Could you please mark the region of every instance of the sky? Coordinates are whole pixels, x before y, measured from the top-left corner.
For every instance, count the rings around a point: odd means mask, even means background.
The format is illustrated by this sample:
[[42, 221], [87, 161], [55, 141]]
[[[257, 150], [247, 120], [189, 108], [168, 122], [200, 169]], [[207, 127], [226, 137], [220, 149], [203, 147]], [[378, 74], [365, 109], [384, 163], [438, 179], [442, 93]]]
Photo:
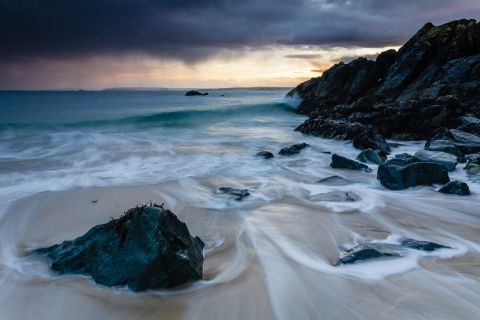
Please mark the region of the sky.
[[98, 89], [114, 87], [146, 87], [201, 88], [250, 86], [294, 86], [300, 82], [317, 76], [339, 61], [348, 62], [360, 55], [373, 59], [379, 53], [390, 48], [398, 48], [422, 26], [428, 22], [440, 24], [459, 18], [480, 19], [480, 0], [210, 0], [0, 0], [0, 89]]

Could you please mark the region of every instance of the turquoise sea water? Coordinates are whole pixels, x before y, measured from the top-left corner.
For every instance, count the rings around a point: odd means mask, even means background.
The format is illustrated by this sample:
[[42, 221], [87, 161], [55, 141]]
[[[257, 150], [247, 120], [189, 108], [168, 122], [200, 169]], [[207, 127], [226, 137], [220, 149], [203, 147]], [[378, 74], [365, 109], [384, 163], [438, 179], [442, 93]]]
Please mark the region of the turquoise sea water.
[[186, 97], [181, 90], [139, 92], [135, 91], [122, 92], [114, 91], [92, 92], [87, 91], [57, 92], [0, 92], [0, 188], [4, 200], [14, 200], [18, 195], [50, 190], [61, 190], [75, 187], [155, 183], [187, 177], [208, 176], [219, 174], [218, 170], [232, 170], [240, 164], [249, 166], [244, 160], [262, 148], [276, 148], [295, 140], [293, 130], [304, 118], [293, 113], [292, 101], [285, 101], [286, 90], [239, 90], [212, 90], [209, 96]]

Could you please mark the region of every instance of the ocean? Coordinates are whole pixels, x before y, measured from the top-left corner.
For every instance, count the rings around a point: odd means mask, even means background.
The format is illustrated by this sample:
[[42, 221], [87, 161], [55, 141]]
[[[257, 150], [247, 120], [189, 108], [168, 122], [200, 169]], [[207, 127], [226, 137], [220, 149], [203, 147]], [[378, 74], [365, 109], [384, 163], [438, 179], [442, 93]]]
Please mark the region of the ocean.
[[[477, 183], [469, 183], [473, 196], [462, 197], [440, 194], [437, 186], [412, 188], [402, 191], [388, 191], [376, 179], [376, 165], [369, 164], [373, 172], [367, 173], [329, 168], [331, 154], [336, 153], [354, 159], [359, 152], [350, 142], [316, 138], [293, 130], [307, 118], [294, 112], [297, 101], [285, 98], [286, 89], [217, 89], [204, 96], [185, 97], [182, 90], [148, 91], [118, 91], [0, 92], [0, 319], [387, 319], [476, 319], [480, 313], [480, 294], [478, 265], [480, 261], [479, 203], [480, 189]], [[52, 273], [44, 260], [30, 256], [31, 250], [78, 237], [95, 225], [119, 216], [127, 209], [149, 201], [163, 203], [185, 222], [193, 235], [198, 235], [205, 243], [204, 280], [172, 290], [154, 290], [138, 294], [123, 288], [108, 288], [97, 285], [85, 275], [58, 276]], [[406, 249], [400, 258], [379, 260], [345, 266], [333, 266], [337, 258], [357, 244], [368, 242], [394, 245], [404, 238], [433, 241], [452, 247], [430, 252]], [[360, 200], [343, 202], [319, 200], [318, 194], [345, 191], [355, 193]], [[251, 195], [240, 202], [218, 191], [219, 186], [248, 189]], [[392, 154], [422, 150], [424, 141], [393, 141], [399, 144]], [[311, 146], [291, 158], [277, 154], [282, 147], [307, 142]], [[350, 182], [345, 185], [324, 185], [317, 180], [337, 174]], [[469, 182], [464, 170], [459, 166], [449, 177]], [[261, 150], [271, 151], [276, 157], [268, 160], [254, 156]]]

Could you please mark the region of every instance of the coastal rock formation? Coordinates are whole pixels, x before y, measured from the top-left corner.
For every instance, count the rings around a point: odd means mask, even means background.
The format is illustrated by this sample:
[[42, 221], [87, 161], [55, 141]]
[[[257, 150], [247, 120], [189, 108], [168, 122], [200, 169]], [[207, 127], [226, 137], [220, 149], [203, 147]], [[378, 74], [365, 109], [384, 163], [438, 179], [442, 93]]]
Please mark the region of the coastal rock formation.
[[439, 192], [453, 194], [463, 196], [470, 195], [470, 190], [467, 184], [461, 181], [452, 181], [443, 186], [439, 191]]
[[202, 252], [204, 244], [200, 238], [191, 236], [185, 223], [181, 222], [174, 213], [162, 206], [151, 205], [133, 208], [127, 211], [122, 217], [94, 227], [85, 234], [71, 241], [67, 241], [47, 248], [36, 249], [33, 253], [47, 256], [51, 263], [51, 269], [60, 274], [79, 274], [90, 275], [95, 282], [107, 286], [126, 286], [134, 291], [172, 287], [196, 280], [202, 279], [203, 261], [203, 256]]
[[421, 162], [434, 162], [443, 165], [449, 172], [454, 171], [458, 162], [457, 157], [448, 153], [437, 151], [420, 150], [415, 153], [414, 156], [415, 159]]
[[332, 138], [342, 140], [352, 140], [356, 148], [363, 149], [369, 149], [378, 150], [385, 155], [389, 154], [391, 150], [389, 145], [381, 135], [379, 135], [377, 131], [370, 128], [357, 122], [350, 123], [349, 121], [325, 118], [310, 118], [294, 130], [307, 134], [309, 134], [324, 138]]
[[384, 186], [389, 189], [396, 190], [406, 189], [406, 188], [423, 185], [444, 184], [450, 182], [447, 169], [442, 165], [432, 162], [415, 162], [411, 163], [398, 159], [392, 159], [379, 166], [377, 173], [377, 178], [381, 183]]
[[460, 130], [443, 128], [438, 128], [427, 141], [425, 145], [425, 150], [437, 151], [441, 151], [452, 154], [463, 160], [464, 155], [480, 152], [480, 136], [468, 133]]
[[347, 169], [352, 170], [363, 171], [368, 173], [373, 171], [368, 167], [368, 166], [364, 164], [344, 157], [337, 154], [333, 154], [332, 156], [332, 160], [330, 164], [331, 169], [332, 168], [336, 168]]
[[[302, 100], [296, 111], [311, 117], [297, 129], [305, 133], [331, 138], [350, 140], [354, 138], [351, 134], [338, 134], [338, 132], [351, 132], [350, 126], [358, 127], [363, 126], [384, 137], [400, 139], [428, 139], [434, 130], [442, 127], [451, 128], [457, 127], [472, 133], [478, 133], [478, 124], [474, 118], [480, 115], [480, 39], [480, 21], [462, 19], [438, 26], [428, 23], [397, 51], [389, 50], [378, 55], [375, 61], [359, 58], [349, 63], [340, 62], [323, 73], [321, 77], [314, 78], [299, 85], [288, 93], [289, 96], [299, 96]], [[332, 122], [338, 128], [332, 133]], [[473, 118], [465, 118], [466, 114]]]
[[286, 147], [282, 148], [279, 152], [280, 155], [289, 156], [295, 155], [299, 153], [304, 149], [308, 147], [310, 147], [310, 145], [306, 143], [302, 143], [300, 144], [295, 144], [288, 147]]

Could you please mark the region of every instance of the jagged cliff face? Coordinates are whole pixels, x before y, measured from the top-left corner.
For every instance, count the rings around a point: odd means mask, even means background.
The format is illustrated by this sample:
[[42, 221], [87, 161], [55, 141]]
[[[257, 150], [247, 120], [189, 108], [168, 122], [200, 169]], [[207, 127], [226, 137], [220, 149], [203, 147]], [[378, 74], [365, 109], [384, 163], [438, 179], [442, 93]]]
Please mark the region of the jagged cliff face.
[[[298, 109], [299, 113], [314, 116], [323, 115], [334, 116], [337, 112], [339, 117], [345, 119], [355, 113], [376, 110], [386, 110], [393, 108], [409, 107], [415, 109], [419, 106], [438, 106], [437, 99], [452, 94], [461, 104], [461, 110], [447, 110], [454, 114], [471, 112], [477, 114], [479, 112], [477, 104], [480, 98], [480, 23], [473, 20], [458, 20], [439, 26], [429, 23], [420, 29], [398, 52], [391, 50], [381, 53], [375, 61], [359, 58], [347, 64], [340, 62], [328, 70], [320, 77], [314, 78], [299, 85], [291, 91], [288, 95], [298, 94], [303, 100]], [[396, 130], [390, 131], [379, 127], [383, 134], [390, 136], [397, 134], [409, 133]], [[360, 123], [372, 124], [366, 120], [358, 119]]]

